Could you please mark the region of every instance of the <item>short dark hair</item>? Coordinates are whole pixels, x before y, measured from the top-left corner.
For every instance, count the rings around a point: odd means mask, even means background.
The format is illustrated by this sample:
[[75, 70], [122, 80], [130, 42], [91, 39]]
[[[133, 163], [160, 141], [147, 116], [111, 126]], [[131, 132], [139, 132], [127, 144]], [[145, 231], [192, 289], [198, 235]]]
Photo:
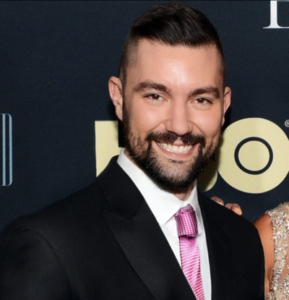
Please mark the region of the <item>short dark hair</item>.
[[119, 71], [119, 75], [123, 85], [125, 86], [126, 80], [126, 71], [132, 54], [141, 39], [146, 39], [170, 45], [183, 45], [191, 47], [195, 47], [215, 45], [220, 55], [221, 65], [221, 73], [225, 82], [225, 67], [223, 50], [220, 41], [218, 34], [215, 28], [206, 17], [199, 11], [187, 5], [179, 3], [169, 3], [156, 6], [150, 9], [140, 16], [133, 24], [126, 39], [121, 59]]

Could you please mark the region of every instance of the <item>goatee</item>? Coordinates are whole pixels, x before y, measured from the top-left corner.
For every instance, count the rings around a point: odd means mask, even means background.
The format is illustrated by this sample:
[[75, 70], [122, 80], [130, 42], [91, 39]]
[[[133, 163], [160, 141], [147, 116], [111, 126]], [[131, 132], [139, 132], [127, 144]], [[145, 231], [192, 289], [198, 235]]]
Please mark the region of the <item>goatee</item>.
[[[191, 185], [202, 171], [217, 146], [211, 144], [206, 148], [206, 140], [204, 136], [192, 134], [191, 132], [181, 136], [169, 131], [163, 132], [151, 132], [144, 140], [134, 135], [131, 129], [128, 114], [124, 106], [123, 119], [123, 126], [125, 142], [125, 148], [130, 158], [134, 161], [136, 165], [146, 173], [160, 188], [170, 192], [177, 193]], [[154, 142], [161, 144], [173, 144], [177, 139], [181, 140], [184, 146], [188, 145], [198, 147], [194, 161], [188, 165], [186, 161], [169, 159], [165, 163], [163, 158], [158, 155], [152, 146]]]

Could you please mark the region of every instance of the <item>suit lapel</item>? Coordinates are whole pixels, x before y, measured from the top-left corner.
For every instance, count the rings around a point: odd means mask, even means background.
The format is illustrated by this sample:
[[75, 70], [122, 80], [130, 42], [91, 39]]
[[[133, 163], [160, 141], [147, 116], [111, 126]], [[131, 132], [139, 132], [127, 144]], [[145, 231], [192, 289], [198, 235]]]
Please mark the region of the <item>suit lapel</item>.
[[155, 298], [159, 300], [182, 299], [187, 299], [194, 300], [195, 298], [189, 285], [171, 249], [158, 224], [142, 196], [131, 180], [124, 171], [120, 168], [116, 162], [116, 158], [114, 158], [98, 179], [100, 185], [109, 203], [111, 210], [107, 210], [103, 212], [104, 217], [131, 265]]
[[220, 217], [216, 216], [216, 209], [215, 205], [218, 205], [203, 195], [199, 193], [199, 201], [202, 212], [206, 234], [210, 267], [211, 274], [212, 290], [212, 300], [232, 300], [232, 294], [231, 289], [232, 285], [231, 283], [232, 271], [232, 256], [231, 243], [230, 239], [225, 232], [222, 227], [223, 223], [220, 219]]

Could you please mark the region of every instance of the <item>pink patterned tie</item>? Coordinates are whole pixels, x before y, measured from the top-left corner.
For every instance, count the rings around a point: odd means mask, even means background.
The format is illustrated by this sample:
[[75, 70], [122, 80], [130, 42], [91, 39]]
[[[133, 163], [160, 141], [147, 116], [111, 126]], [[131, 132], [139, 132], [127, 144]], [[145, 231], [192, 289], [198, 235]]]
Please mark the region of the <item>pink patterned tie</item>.
[[177, 223], [177, 228], [180, 242], [180, 246], [182, 267], [184, 273], [195, 295], [197, 300], [204, 300], [204, 294], [201, 275], [200, 264], [200, 257], [198, 248], [196, 240], [197, 230], [198, 232], [196, 217], [195, 212], [191, 205], [188, 205], [184, 208], [182, 208], [175, 214], [175, 218]]

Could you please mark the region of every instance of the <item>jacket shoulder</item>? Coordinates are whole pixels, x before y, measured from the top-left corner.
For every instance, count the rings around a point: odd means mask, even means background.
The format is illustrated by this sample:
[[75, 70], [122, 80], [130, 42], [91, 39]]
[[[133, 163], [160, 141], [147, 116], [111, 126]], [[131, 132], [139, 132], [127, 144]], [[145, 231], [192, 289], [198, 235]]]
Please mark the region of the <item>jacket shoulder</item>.
[[84, 223], [89, 221], [93, 214], [97, 219], [97, 215], [100, 214], [107, 205], [106, 200], [97, 182], [95, 182], [87, 187], [63, 199], [49, 205], [32, 214], [21, 216], [13, 221], [5, 228], [3, 232], [14, 230], [23, 230], [25, 229], [39, 231], [39, 230], [50, 231], [54, 228], [58, 230], [61, 228], [72, 228], [77, 225], [78, 229]]
[[215, 202], [203, 194], [199, 193], [199, 198], [200, 204], [203, 209], [208, 217], [208, 218], [212, 219], [225, 229], [230, 235], [235, 236], [240, 235], [240, 234], [248, 237], [248, 234], [250, 234], [256, 238], [259, 242], [259, 236], [257, 230], [253, 224], [245, 218], [236, 214], [227, 208]]

